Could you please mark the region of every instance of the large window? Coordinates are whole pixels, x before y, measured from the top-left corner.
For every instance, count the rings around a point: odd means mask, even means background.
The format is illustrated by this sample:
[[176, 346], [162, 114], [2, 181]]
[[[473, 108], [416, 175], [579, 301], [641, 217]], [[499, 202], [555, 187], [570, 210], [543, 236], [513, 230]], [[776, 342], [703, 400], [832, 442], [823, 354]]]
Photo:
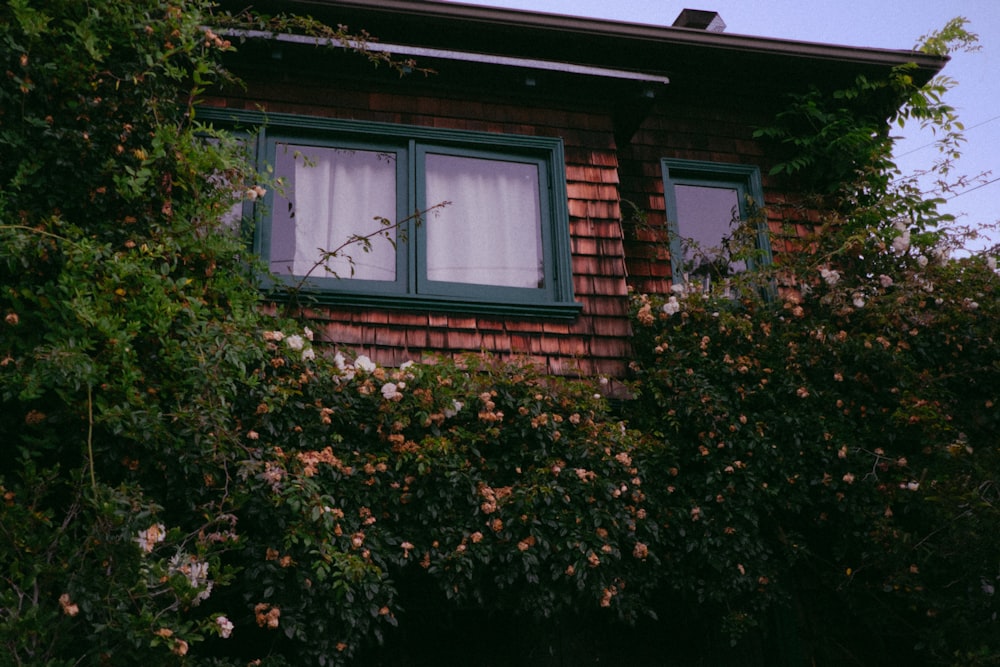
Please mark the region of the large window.
[[[573, 299], [562, 143], [554, 138], [504, 135], [272, 114], [266, 115], [240, 113], [235, 122], [256, 128], [258, 156], [278, 183], [257, 206], [255, 245], [277, 281], [276, 287], [301, 285], [320, 301], [381, 306], [568, 317], [580, 311]], [[224, 116], [215, 110], [205, 110], [212, 119]]]
[[763, 196], [759, 169], [754, 166], [684, 160], [664, 159], [662, 163], [667, 220], [670, 237], [673, 279], [675, 283], [687, 283], [705, 288], [721, 282], [755, 264], [769, 262], [771, 258], [765, 222], [760, 214]]

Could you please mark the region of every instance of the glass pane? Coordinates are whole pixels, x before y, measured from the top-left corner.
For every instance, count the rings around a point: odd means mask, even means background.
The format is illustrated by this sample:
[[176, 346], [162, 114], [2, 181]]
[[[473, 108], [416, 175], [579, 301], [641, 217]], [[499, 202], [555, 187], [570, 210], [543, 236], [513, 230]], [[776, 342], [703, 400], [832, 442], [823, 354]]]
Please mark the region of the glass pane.
[[536, 164], [427, 153], [425, 164], [427, 206], [447, 201], [448, 205], [431, 213], [424, 222], [427, 243], [426, 268], [428, 280], [474, 284], [534, 288], [544, 287], [544, 273], [539, 194], [539, 171]]
[[[283, 191], [275, 194], [271, 228], [270, 267], [274, 273], [363, 280], [395, 280], [396, 272], [395, 229], [387, 227], [375, 218], [396, 222], [396, 154], [375, 151], [318, 147], [278, 143], [276, 147], [275, 170], [283, 185]], [[323, 252], [333, 252], [356, 237], [368, 237], [368, 243], [355, 242], [343, 247], [336, 256], [321, 261]]]
[[[241, 231], [243, 219], [243, 206], [246, 193], [239, 187], [241, 180], [236, 168], [228, 171], [220, 171], [216, 170], [207, 176], [207, 180], [212, 187], [220, 191], [229, 193], [231, 203], [226, 211], [222, 212], [219, 218], [220, 225], [225, 229], [238, 235]], [[213, 137], [206, 137], [202, 139], [205, 143], [214, 147], [218, 147], [220, 143], [218, 139]], [[234, 139], [244, 151], [249, 152], [249, 148], [243, 138], [238, 137]]]
[[730, 264], [726, 245], [735, 232], [739, 222], [739, 194], [737, 188], [708, 186], [676, 185], [674, 189], [677, 208], [677, 225], [683, 250], [683, 271], [690, 274], [720, 277], [745, 268], [743, 262]]

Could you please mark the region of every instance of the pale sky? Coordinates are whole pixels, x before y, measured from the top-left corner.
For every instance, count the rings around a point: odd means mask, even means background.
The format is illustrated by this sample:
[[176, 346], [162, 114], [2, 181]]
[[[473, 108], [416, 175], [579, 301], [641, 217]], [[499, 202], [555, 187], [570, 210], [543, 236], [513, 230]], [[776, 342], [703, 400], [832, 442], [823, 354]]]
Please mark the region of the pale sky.
[[[942, 28], [950, 19], [960, 15], [970, 20], [967, 29], [979, 35], [980, 51], [973, 53], [956, 53], [942, 72], [959, 83], [948, 98], [965, 125], [967, 141], [955, 173], [971, 176], [987, 171], [987, 185], [972, 184], [948, 202], [943, 210], [960, 217], [961, 222], [982, 223], [1000, 222], [1000, 0], [463, 0], [463, 4], [479, 5], [647, 24], [670, 25], [683, 8], [716, 10], [726, 24], [726, 33], [855, 46], [910, 50], [924, 34]], [[933, 136], [908, 127], [897, 151], [900, 166], [908, 172], [929, 165], [934, 159]], [[981, 239], [977, 247], [985, 247], [989, 242]], [[1000, 233], [993, 233], [994, 238], [1000, 242]]]

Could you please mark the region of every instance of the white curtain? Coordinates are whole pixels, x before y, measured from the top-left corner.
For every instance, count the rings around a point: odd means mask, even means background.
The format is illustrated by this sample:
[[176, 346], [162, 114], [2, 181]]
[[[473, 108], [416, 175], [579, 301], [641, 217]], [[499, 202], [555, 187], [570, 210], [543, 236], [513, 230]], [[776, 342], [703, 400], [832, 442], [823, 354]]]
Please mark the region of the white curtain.
[[319, 260], [323, 251], [333, 251], [353, 237], [384, 231], [370, 239], [370, 251], [358, 243], [352, 243], [311, 273], [311, 277], [334, 277], [361, 280], [394, 280], [396, 266], [395, 229], [387, 229], [373, 218], [377, 216], [396, 222], [396, 175], [395, 155], [373, 151], [278, 144], [275, 169], [286, 182], [285, 197], [275, 197], [275, 210], [272, 215], [272, 238], [271, 269], [278, 273], [306, 275]]
[[487, 285], [535, 288], [543, 286], [544, 276], [539, 196], [538, 167], [534, 164], [427, 153], [425, 162], [426, 200], [428, 207], [448, 200], [448, 205], [431, 213], [425, 221], [427, 276], [428, 280]]

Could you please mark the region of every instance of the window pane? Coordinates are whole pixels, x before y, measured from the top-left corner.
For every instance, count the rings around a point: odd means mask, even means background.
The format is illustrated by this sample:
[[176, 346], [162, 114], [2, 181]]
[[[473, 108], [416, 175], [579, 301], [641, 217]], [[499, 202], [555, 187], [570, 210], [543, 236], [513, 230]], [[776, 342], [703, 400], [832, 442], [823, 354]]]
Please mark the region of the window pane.
[[[396, 218], [396, 160], [394, 154], [374, 151], [318, 147], [278, 143], [276, 147], [275, 168], [284, 185], [284, 192], [275, 195], [271, 232], [270, 267], [275, 273], [313, 276], [365, 280], [395, 280], [396, 270], [395, 231], [375, 220], [376, 216], [392, 221]], [[333, 251], [354, 237], [366, 236], [382, 229], [385, 234], [371, 238], [369, 251], [360, 243], [353, 243], [315, 269], [323, 251]]]
[[[241, 231], [242, 225], [245, 193], [238, 187], [241, 181], [240, 175], [236, 169], [224, 171], [215, 170], [207, 176], [207, 180], [212, 187], [231, 194], [231, 203], [226, 211], [220, 214], [219, 220], [221, 227], [238, 235]], [[215, 148], [219, 148], [220, 142], [216, 137], [204, 137], [201, 141]], [[243, 138], [237, 136], [235, 140], [244, 152], [249, 153], [249, 148]]]
[[448, 205], [431, 213], [424, 222], [426, 242], [426, 275], [429, 280], [475, 284], [533, 288], [544, 287], [544, 274], [539, 195], [539, 172], [536, 164], [428, 153], [425, 160], [426, 200], [428, 207], [447, 200]]
[[736, 230], [739, 220], [739, 194], [737, 188], [705, 186], [675, 185], [674, 190], [677, 209], [677, 225], [683, 250], [683, 269], [685, 273], [721, 275], [726, 275], [730, 272], [728, 267], [738, 272], [744, 268], [744, 262], [729, 264], [725, 245]]

